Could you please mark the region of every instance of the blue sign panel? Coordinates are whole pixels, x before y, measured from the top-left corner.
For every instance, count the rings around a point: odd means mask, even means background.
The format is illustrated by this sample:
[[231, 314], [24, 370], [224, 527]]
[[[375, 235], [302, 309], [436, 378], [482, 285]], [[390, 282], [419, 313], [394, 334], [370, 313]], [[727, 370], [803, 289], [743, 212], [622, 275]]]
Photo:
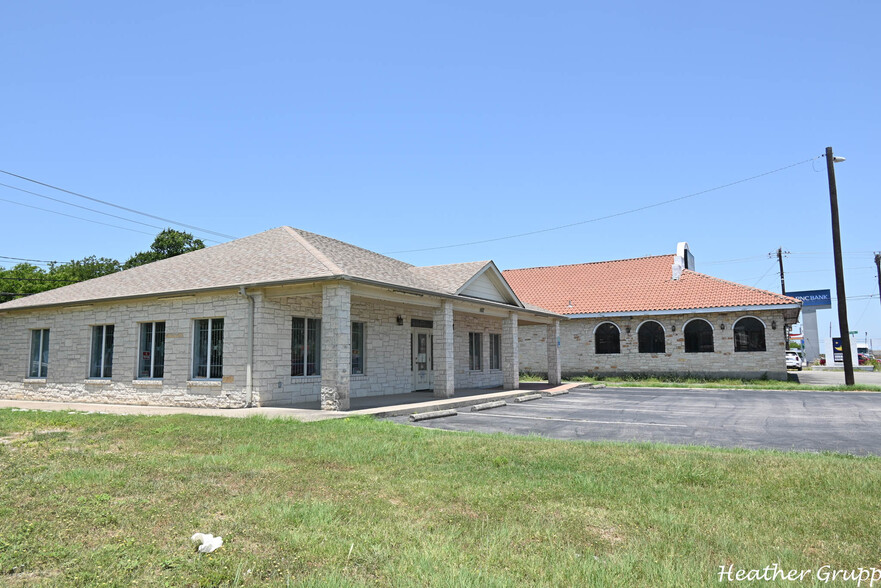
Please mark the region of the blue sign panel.
[[824, 309], [831, 309], [831, 293], [829, 289], [824, 290], [801, 291], [795, 292], [786, 292], [786, 296], [797, 298], [803, 302], [803, 308]]

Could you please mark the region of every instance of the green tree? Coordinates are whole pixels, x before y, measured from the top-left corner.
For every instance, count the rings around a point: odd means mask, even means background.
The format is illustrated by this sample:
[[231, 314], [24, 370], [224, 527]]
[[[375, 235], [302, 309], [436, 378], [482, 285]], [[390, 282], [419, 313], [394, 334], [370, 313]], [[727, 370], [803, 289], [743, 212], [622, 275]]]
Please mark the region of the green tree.
[[0, 268], [0, 303], [22, 296], [37, 293], [120, 271], [122, 265], [116, 260], [91, 256], [80, 260], [72, 260], [66, 263], [58, 264], [50, 264], [48, 270], [26, 263], [21, 263], [8, 270]]
[[80, 260], [75, 260], [62, 264], [50, 264], [49, 276], [56, 279], [61, 279], [68, 280], [72, 283], [87, 280], [117, 272], [121, 270], [122, 266], [120, 262], [114, 259], [108, 258], [99, 258], [95, 256], [91, 256]]
[[204, 242], [200, 239], [196, 239], [192, 234], [168, 228], [159, 233], [151, 246], [150, 251], [136, 253], [125, 262], [122, 269], [127, 269], [201, 249], [205, 247]]
[[47, 272], [42, 268], [26, 263], [20, 263], [9, 269], [0, 269], [0, 302], [5, 302], [21, 296], [37, 293], [65, 284], [46, 281]]

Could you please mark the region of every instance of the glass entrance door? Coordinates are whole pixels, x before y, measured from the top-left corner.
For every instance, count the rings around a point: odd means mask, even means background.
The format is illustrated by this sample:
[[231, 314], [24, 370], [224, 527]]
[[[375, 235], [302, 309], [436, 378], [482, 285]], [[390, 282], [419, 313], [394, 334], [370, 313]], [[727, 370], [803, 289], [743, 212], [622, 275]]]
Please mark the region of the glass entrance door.
[[433, 361], [432, 353], [433, 349], [432, 333], [430, 329], [414, 328], [412, 339], [412, 365], [411, 365], [413, 381], [412, 388], [414, 391], [421, 390], [428, 390], [432, 389]]

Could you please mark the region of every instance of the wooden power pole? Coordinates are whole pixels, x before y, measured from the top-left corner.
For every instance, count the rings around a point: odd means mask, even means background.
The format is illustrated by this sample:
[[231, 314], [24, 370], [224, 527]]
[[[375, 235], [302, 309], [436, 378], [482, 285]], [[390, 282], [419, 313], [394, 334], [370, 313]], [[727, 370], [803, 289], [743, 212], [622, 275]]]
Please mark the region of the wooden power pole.
[[[837, 301], [840, 337], [842, 345], [843, 359], [845, 375], [845, 385], [854, 386], [854, 378], [853, 359], [851, 355], [850, 335], [847, 318], [846, 299], [841, 246], [837, 192], [834, 170], [834, 159], [832, 147], [827, 147], [825, 153], [830, 197], [832, 228], [834, 260], [835, 268]], [[838, 159], [843, 162], [843, 157]]]

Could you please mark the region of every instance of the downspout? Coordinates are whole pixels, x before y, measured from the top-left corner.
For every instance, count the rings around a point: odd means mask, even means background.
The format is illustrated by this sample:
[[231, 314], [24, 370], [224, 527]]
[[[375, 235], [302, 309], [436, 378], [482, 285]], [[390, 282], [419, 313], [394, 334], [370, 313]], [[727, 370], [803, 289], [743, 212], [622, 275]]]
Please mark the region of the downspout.
[[248, 321], [247, 348], [246, 377], [245, 387], [246, 397], [246, 407], [251, 407], [253, 404], [253, 380], [252, 371], [254, 352], [255, 298], [251, 295], [247, 294], [246, 289], [243, 285], [239, 290], [239, 294], [247, 298], [249, 302]]

